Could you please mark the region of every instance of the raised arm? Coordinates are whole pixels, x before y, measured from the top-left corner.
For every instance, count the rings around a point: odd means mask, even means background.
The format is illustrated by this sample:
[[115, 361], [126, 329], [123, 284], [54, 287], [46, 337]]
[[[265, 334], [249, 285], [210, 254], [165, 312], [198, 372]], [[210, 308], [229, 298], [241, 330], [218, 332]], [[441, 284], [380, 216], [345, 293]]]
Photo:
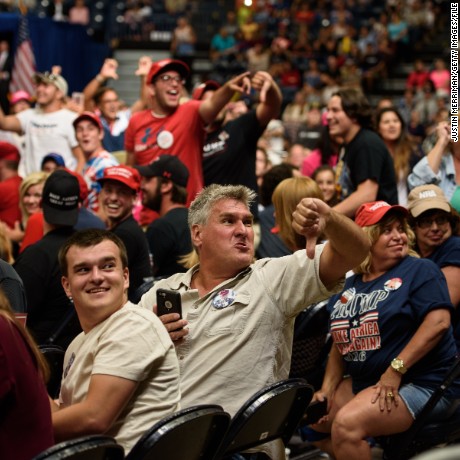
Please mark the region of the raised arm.
[[115, 59], [107, 58], [104, 62], [99, 72], [86, 86], [83, 91], [85, 104], [85, 110], [94, 110], [94, 104], [93, 99], [98, 90], [103, 86], [108, 79], [118, 79], [117, 69], [118, 67], [118, 63]]
[[446, 122], [442, 122], [437, 125], [436, 131], [437, 135], [437, 141], [435, 145], [427, 155], [428, 163], [434, 174], [438, 174], [442, 158], [444, 153], [447, 149], [449, 145], [450, 141], [450, 124]]
[[313, 259], [317, 239], [321, 234], [325, 235], [328, 241], [321, 255], [319, 271], [321, 280], [328, 289], [332, 288], [346, 273], [365, 259], [370, 249], [370, 241], [360, 227], [355, 224], [352, 220], [332, 209], [321, 200], [314, 198], [303, 198], [293, 214], [293, 229], [307, 238], [307, 256]]
[[5, 115], [2, 109], [0, 107], [0, 129], [3, 130], [8, 131], [12, 131], [17, 133], [21, 133], [22, 131], [20, 122], [18, 118], [14, 115]]
[[249, 77], [249, 72], [246, 72], [228, 81], [214, 93], [212, 97], [202, 102], [199, 108], [199, 113], [206, 126], [213, 122], [218, 114], [231, 99], [236, 92], [248, 94], [251, 87], [251, 83]]
[[258, 71], [251, 80], [252, 89], [259, 91], [259, 103], [256, 109], [256, 115], [259, 122], [262, 127], [266, 127], [271, 119], [279, 118], [282, 101], [282, 95], [279, 87], [268, 72]]
[[334, 210], [345, 215], [349, 217], [354, 217], [357, 210], [361, 204], [374, 201], [377, 199], [378, 187], [378, 183], [372, 179], [368, 179], [358, 185], [356, 190], [341, 202], [334, 206]]

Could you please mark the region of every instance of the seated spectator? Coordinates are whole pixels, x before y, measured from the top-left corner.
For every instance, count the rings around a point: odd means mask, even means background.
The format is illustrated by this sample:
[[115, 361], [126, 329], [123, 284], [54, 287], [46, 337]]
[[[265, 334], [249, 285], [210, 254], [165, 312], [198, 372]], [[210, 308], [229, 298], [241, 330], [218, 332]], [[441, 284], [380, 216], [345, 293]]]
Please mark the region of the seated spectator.
[[61, 168], [65, 168], [65, 164], [64, 160], [62, 156], [56, 153], [50, 153], [44, 157], [42, 161], [41, 168], [41, 170], [49, 174], [53, 172], [55, 170]]
[[78, 213], [79, 183], [75, 176], [65, 170], [56, 170], [46, 180], [43, 191], [42, 204], [44, 220], [44, 236], [37, 242], [27, 247], [19, 256], [14, 263], [14, 267], [24, 284], [28, 308], [27, 327], [39, 345], [48, 343], [52, 337], [54, 343], [65, 349], [71, 341], [81, 330], [80, 324], [73, 314], [74, 310], [72, 303], [67, 297], [61, 284], [61, 273], [58, 261], [58, 252], [61, 246], [74, 231], [73, 226], [77, 223]]
[[321, 134], [318, 141], [317, 148], [313, 149], [304, 161], [301, 168], [301, 172], [303, 175], [311, 177], [314, 171], [321, 165], [327, 165], [334, 168], [337, 165], [339, 148], [343, 141], [340, 136], [331, 136], [326, 125], [322, 130]]
[[188, 225], [187, 194], [186, 188], [189, 177], [189, 172], [185, 166], [177, 157], [169, 155], [163, 155], [149, 165], [137, 167], [142, 177], [141, 183], [142, 197], [142, 202], [144, 206], [158, 213], [160, 217], [154, 220], [148, 227], [146, 233], [147, 240], [153, 260], [153, 276], [158, 277], [164, 277], [186, 271], [185, 267], [181, 264], [180, 259], [192, 251], [192, 247]]
[[306, 122], [306, 115], [308, 111], [309, 106], [306, 102], [306, 99], [304, 91], [300, 90], [295, 93], [292, 103], [287, 104], [282, 113], [282, 119], [284, 127], [285, 127], [287, 136], [290, 142], [294, 142], [297, 136], [297, 133], [301, 125]]
[[290, 164], [300, 171], [304, 162], [306, 157], [308, 157], [311, 151], [300, 144], [291, 144], [288, 149], [286, 158], [283, 160], [287, 163]]
[[451, 206], [438, 186], [432, 184], [419, 186], [413, 189], [409, 195], [408, 208], [411, 216], [410, 223], [415, 234], [415, 248], [422, 257], [432, 260], [442, 271], [446, 279], [451, 302], [456, 310], [455, 316], [456, 336], [457, 343], [460, 338], [458, 334], [460, 295], [460, 286], [458, 282], [460, 274], [460, 241], [459, 232], [460, 216]]
[[414, 62], [414, 68], [409, 74], [406, 81], [406, 88], [412, 89], [415, 93], [416, 92], [422, 91], [424, 84], [430, 77], [429, 71], [426, 70], [424, 62], [420, 59], [416, 59]]
[[430, 72], [429, 77], [433, 83], [435, 87], [437, 96], [441, 96], [442, 97], [450, 95], [450, 71], [446, 67], [446, 62], [442, 59], [436, 59], [434, 62], [434, 69]]
[[246, 52], [247, 70], [253, 73], [259, 71], [263, 71], [267, 72], [269, 70], [271, 62], [271, 51], [265, 44], [262, 40], [259, 40], [253, 44], [253, 46], [249, 47]]
[[[185, 350], [188, 357], [181, 362], [181, 404], [185, 407], [195, 404], [218, 404], [233, 415], [251, 395], [266, 385], [288, 377], [295, 316], [307, 305], [327, 297], [341, 286], [345, 272], [358, 263], [364, 256], [369, 246], [364, 234], [351, 220], [332, 210], [321, 200], [307, 198], [302, 200], [294, 214], [294, 226], [298, 232], [308, 237], [307, 248], [286, 257], [260, 260], [254, 263], [254, 240], [253, 221], [249, 202], [256, 196], [248, 187], [212, 185], [203, 189], [189, 208], [189, 221], [193, 245], [197, 251], [200, 263], [188, 271], [157, 282], [151, 290], [143, 296], [139, 306], [152, 310], [158, 288], [176, 289], [181, 295], [183, 319], [179, 321], [177, 313], [160, 317], [173, 340], [177, 341], [176, 350], [180, 357]], [[283, 458], [285, 449], [280, 441], [259, 447], [273, 459]], [[330, 238], [328, 244], [315, 246], [319, 232]]]
[[420, 117], [420, 121], [426, 128], [430, 126], [433, 122], [438, 108], [436, 97], [436, 89], [433, 82], [429, 79], [425, 81], [422, 87], [422, 91], [418, 94], [417, 101], [415, 106], [415, 110], [419, 113]]
[[278, 229], [275, 224], [274, 207], [272, 200], [273, 192], [279, 183], [285, 179], [293, 177], [300, 174], [292, 165], [283, 162], [282, 164], [274, 166], [262, 176], [262, 182], [260, 186], [259, 193], [260, 201], [259, 206], [263, 208], [259, 213], [260, 232], [261, 232], [260, 242], [256, 250], [256, 255], [259, 258], [272, 257], [280, 257], [291, 254], [292, 251], [287, 247], [280, 237]]
[[279, 236], [287, 247], [293, 252], [305, 249], [307, 240], [305, 236], [295, 232], [292, 227], [293, 215], [298, 203], [304, 198], [316, 198], [322, 200], [324, 198], [320, 188], [314, 180], [308, 177], [293, 177], [284, 180], [278, 184], [273, 193], [272, 199], [274, 207], [275, 219], [277, 226]]
[[[78, 179], [79, 187], [79, 196], [78, 203], [79, 205], [77, 223], [73, 226], [75, 230], [79, 230], [89, 228], [105, 229], [106, 227], [105, 223], [98, 217], [90, 211], [84, 205], [88, 197], [89, 191], [88, 187], [82, 175], [78, 174], [78, 173], [67, 170]], [[43, 212], [37, 212], [30, 217], [26, 228], [19, 252], [21, 253], [29, 246], [40, 240], [44, 235], [44, 219]]]
[[152, 279], [152, 269], [150, 261], [149, 249], [145, 233], [133, 217], [133, 208], [139, 192], [141, 179], [138, 171], [133, 168], [123, 165], [105, 168], [102, 177], [97, 181], [101, 184], [100, 201], [103, 212], [108, 221], [108, 228], [122, 240], [126, 248], [128, 258], [129, 280], [128, 299], [133, 298], [137, 290], [143, 283]]
[[264, 174], [270, 169], [272, 165], [269, 159], [266, 149], [260, 146], [257, 146], [256, 153], [256, 166], [255, 171], [259, 188], [262, 182]]
[[125, 248], [121, 240], [113, 233], [103, 230], [86, 230], [77, 233], [64, 244], [59, 254], [63, 286], [68, 297], [72, 298], [84, 332], [71, 343], [65, 355], [63, 377], [58, 405], [52, 402], [52, 421], [56, 442], [91, 434], [106, 434], [115, 438], [127, 453], [144, 433], [156, 422], [179, 409], [179, 368], [173, 345], [163, 325], [153, 313], [127, 302], [127, 290], [129, 286], [128, 260]]
[[54, 444], [50, 406], [45, 384], [49, 371], [43, 356], [26, 330], [16, 319], [10, 304], [4, 293], [0, 289], [0, 380], [2, 384], [0, 392], [0, 405], [2, 412], [0, 423], [0, 441], [2, 458], [6, 459], [29, 460]]
[[328, 165], [323, 165], [316, 168], [311, 177], [318, 185], [322, 192], [324, 201], [331, 207], [336, 205], [339, 201], [337, 186], [335, 179], [335, 173], [332, 167]]
[[6, 233], [12, 242], [17, 246], [14, 252], [17, 253], [20, 245], [24, 237], [24, 233], [30, 217], [34, 214], [40, 212], [40, 204], [42, 197], [43, 186], [48, 176], [48, 174], [44, 172], [36, 172], [25, 177], [22, 181], [19, 187], [19, 206], [21, 211], [21, 215], [20, 219], [16, 221], [11, 229], [5, 228]]
[[[346, 279], [344, 291], [330, 299], [327, 307], [330, 314], [329, 327], [333, 343], [321, 389], [315, 393], [313, 400], [327, 400], [328, 414], [312, 426], [319, 438], [323, 433], [324, 439], [315, 444], [338, 460], [359, 460], [371, 458], [371, 448], [367, 438], [404, 432], [411, 427], [421, 410], [456, 359], [456, 348], [450, 322], [452, 307], [445, 279], [440, 270], [433, 262], [418, 258], [410, 248], [413, 236], [407, 221], [408, 212], [405, 208], [378, 201], [363, 204], [357, 212], [355, 222], [362, 227], [372, 244], [368, 257], [354, 270], [356, 274]], [[457, 377], [455, 384], [450, 386], [430, 414], [430, 420], [444, 420], [455, 410], [454, 400], [459, 394]]]
[[319, 103], [310, 104], [310, 107], [306, 114], [305, 124], [301, 125], [299, 128], [295, 142], [301, 145], [310, 152], [318, 148], [320, 142], [320, 138], [324, 130]]

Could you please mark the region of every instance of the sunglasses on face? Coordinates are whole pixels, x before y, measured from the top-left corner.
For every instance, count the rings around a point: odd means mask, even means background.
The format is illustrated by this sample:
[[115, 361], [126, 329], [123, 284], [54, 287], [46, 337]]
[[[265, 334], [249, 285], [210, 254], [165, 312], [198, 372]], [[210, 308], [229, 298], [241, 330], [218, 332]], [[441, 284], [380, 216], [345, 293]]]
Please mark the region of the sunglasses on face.
[[425, 229], [430, 228], [433, 224], [433, 222], [435, 222], [437, 226], [441, 226], [446, 225], [449, 221], [448, 217], [446, 216], [438, 216], [436, 217], [427, 217], [421, 218], [416, 221], [417, 226], [420, 228]]

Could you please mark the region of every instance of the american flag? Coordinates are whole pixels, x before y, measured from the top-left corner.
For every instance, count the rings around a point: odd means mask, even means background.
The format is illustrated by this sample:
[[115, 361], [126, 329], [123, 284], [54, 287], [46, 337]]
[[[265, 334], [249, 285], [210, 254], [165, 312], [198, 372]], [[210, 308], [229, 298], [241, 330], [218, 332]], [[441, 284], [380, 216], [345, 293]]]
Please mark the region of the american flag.
[[30, 94], [34, 94], [35, 88], [33, 77], [36, 71], [34, 54], [29, 34], [27, 17], [25, 15], [21, 15], [20, 19], [18, 40], [10, 85], [10, 91], [13, 92], [20, 90], [25, 90]]

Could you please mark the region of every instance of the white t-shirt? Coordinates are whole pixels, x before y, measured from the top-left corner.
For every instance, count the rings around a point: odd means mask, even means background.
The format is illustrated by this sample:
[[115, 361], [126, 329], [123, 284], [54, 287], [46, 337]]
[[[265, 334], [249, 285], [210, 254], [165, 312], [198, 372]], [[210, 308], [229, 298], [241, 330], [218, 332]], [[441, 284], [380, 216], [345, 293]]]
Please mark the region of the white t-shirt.
[[28, 109], [16, 115], [20, 122], [22, 130], [25, 134], [25, 151], [21, 161], [20, 168], [26, 175], [41, 170], [41, 163], [43, 158], [50, 153], [58, 153], [63, 157], [67, 168], [75, 170], [77, 162], [71, 150], [78, 145], [75, 135], [74, 128], [72, 124], [77, 116], [76, 113], [67, 109], [63, 109], [50, 113], [44, 113], [38, 108]]

